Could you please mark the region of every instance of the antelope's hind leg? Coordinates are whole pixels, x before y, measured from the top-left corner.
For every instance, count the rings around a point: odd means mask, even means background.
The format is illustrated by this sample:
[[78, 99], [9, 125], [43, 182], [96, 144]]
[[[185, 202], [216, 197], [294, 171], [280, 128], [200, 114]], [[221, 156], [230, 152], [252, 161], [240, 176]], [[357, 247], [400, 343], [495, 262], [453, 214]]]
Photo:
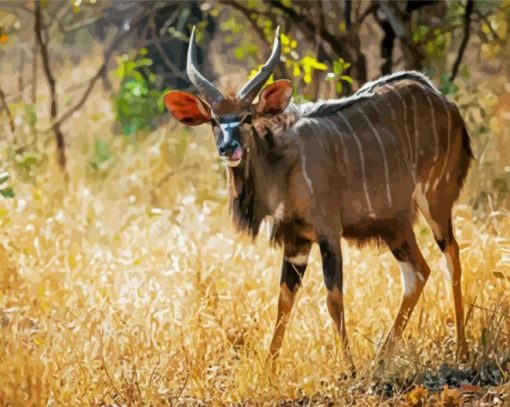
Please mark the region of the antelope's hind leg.
[[400, 265], [403, 284], [403, 290], [402, 301], [397, 315], [391, 330], [386, 339], [382, 348], [382, 352], [388, 350], [396, 339], [400, 339], [416, 304], [422, 292], [430, 273], [430, 270], [422, 255], [416, 242], [415, 237], [410, 220], [406, 220], [396, 233], [394, 238], [386, 239], [387, 244]]
[[461, 277], [462, 273], [459, 254], [459, 247], [453, 233], [451, 214], [451, 207], [453, 203], [447, 208], [439, 208], [438, 205], [425, 206], [425, 202], [419, 201], [418, 205], [427, 222], [432, 229], [436, 241], [440, 249], [443, 253], [452, 287], [456, 327], [457, 345], [457, 355], [461, 358], [467, 358], [468, 350], [465, 334], [465, 330], [464, 313], [462, 300]]
[[278, 357], [282, 344], [286, 328], [296, 296], [306, 269], [311, 246], [311, 242], [306, 239], [297, 237], [295, 242], [285, 244], [280, 283], [280, 291], [278, 305], [277, 318], [273, 336], [270, 347], [270, 356], [272, 360]]

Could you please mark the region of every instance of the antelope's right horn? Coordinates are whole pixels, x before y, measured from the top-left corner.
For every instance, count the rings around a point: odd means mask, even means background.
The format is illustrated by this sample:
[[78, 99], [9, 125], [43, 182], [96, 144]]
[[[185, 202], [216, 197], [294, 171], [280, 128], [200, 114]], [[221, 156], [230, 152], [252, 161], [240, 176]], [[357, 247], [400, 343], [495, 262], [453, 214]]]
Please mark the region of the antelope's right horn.
[[272, 52], [266, 63], [259, 71], [238, 93], [238, 98], [249, 103], [255, 98], [262, 87], [270, 77], [276, 66], [280, 58], [281, 51], [280, 28], [278, 25], [275, 35]]

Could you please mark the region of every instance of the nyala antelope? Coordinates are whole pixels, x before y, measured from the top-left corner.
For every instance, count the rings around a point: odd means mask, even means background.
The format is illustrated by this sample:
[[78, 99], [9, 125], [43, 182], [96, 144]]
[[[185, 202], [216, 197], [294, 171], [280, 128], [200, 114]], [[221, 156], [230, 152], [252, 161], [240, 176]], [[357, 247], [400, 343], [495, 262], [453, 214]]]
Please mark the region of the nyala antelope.
[[459, 250], [452, 228], [452, 206], [458, 197], [472, 158], [469, 137], [457, 106], [446, 99], [425, 76], [415, 72], [400, 72], [366, 84], [351, 97], [298, 105], [291, 103], [292, 85], [289, 80], [278, 80], [264, 87], [280, 57], [281, 46], [278, 28], [270, 57], [258, 73], [234, 96], [226, 96], [201, 74], [196, 67], [194, 34], [192, 30], [187, 57], [187, 74], [201, 97], [183, 91], [171, 91], [164, 96], [165, 105], [175, 118], [190, 127], [210, 122], [219, 154], [227, 164], [231, 211], [236, 228], [256, 238], [263, 218], [273, 218], [271, 241], [284, 249], [276, 325], [269, 353], [274, 359], [279, 353], [287, 323], [306, 268], [312, 243], [319, 244], [325, 285], [327, 289], [327, 307], [342, 341], [344, 355], [351, 364], [344, 317], [341, 236], [361, 244], [374, 239], [387, 245], [400, 265], [403, 283], [402, 301], [393, 325], [383, 345], [383, 350], [401, 336], [431, 272], [419, 249], [412, 227], [418, 210], [424, 215], [445, 258], [452, 284], [456, 324], [458, 352], [464, 356], [467, 351], [464, 329]]

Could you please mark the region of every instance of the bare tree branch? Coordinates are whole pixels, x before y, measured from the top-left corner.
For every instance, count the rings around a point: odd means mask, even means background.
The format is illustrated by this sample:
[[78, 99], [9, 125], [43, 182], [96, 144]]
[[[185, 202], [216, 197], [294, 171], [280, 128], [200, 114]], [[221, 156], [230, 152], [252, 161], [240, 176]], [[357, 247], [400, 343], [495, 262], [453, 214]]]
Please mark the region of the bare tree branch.
[[94, 76], [89, 81], [88, 85], [83, 94], [77, 103], [60, 116], [59, 120], [56, 120], [53, 126], [59, 126], [67, 120], [78, 110], [84, 105], [91, 93], [96, 83], [102, 76], [106, 70], [110, 59], [116, 49], [125, 38], [130, 34], [137, 23], [147, 16], [147, 13], [141, 11], [131, 19], [131, 21], [123, 25], [124, 28], [114, 37], [110, 45], [105, 52], [103, 62]]
[[37, 37], [34, 41], [32, 48], [32, 82], [31, 97], [31, 101], [34, 106], [34, 110], [35, 109], [37, 93], [37, 83], [38, 61], [38, 44]]
[[468, 0], [465, 7], [464, 22], [464, 33], [462, 41], [458, 52], [457, 57], [454, 63], [450, 77], [450, 81], [454, 80], [458, 73], [458, 70], [464, 54], [470, 35], [471, 17], [474, 7], [474, 0]]
[[2, 103], [2, 106], [5, 110], [8, 117], [11, 131], [14, 133], [15, 129], [15, 126], [12, 114], [10, 110], [6, 101], [5, 95], [2, 89], [0, 89], [0, 99]]
[[152, 16], [149, 23], [151, 32], [151, 38], [166, 67], [175, 75], [179, 77], [183, 77], [182, 73], [178, 67], [170, 60], [166, 54], [162, 46], [157, 32], [155, 23]]
[[64, 137], [59, 123], [55, 122], [58, 112], [58, 104], [56, 92], [56, 82], [49, 63], [49, 56], [47, 47], [47, 43], [43, 39], [43, 23], [41, 9], [41, 4], [40, 0], [36, 0], [35, 7], [35, 21], [34, 28], [36, 37], [41, 54], [45, 74], [50, 90], [50, 116], [53, 123], [52, 129], [55, 136], [57, 146], [58, 162], [61, 169], [64, 173], [67, 180], [67, 176], [65, 171], [66, 167], [66, 161]]
[[20, 63], [18, 75], [18, 91], [21, 95], [23, 101], [24, 99], [24, 74], [25, 58], [25, 54], [22, 50], [21, 52], [20, 59]]
[[366, 18], [377, 10], [379, 6], [377, 2], [372, 2], [357, 19], [353, 22], [351, 26], [351, 30], [357, 30], [363, 23]]
[[342, 41], [342, 36], [337, 37], [326, 29], [316, 30], [316, 24], [305, 15], [298, 12], [285, 4], [280, 0], [265, 0], [267, 3], [283, 12], [298, 26], [305, 29], [305, 33], [311, 38], [322, 41], [324, 49], [331, 60], [334, 60], [341, 56], [350, 61], [356, 69], [353, 75], [358, 82], [366, 82], [366, 73], [365, 58], [358, 46], [351, 46], [352, 43], [359, 45], [359, 39], [357, 36], [357, 30], [365, 18], [374, 11], [377, 6], [372, 3], [359, 18], [359, 19], [352, 24], [352, 30], [346, 34], [351, 37], [349, 41]]
[[350, 30], [352, 25], [351, 13], [352, 9], [352, 0], [345, 0], [344, 13], [345, 26], [347, 30]]
[[282, 11], [295, 23], [300, 27], [305, 27], [307, 35], [311, 38], [315, 38], [317, 33], [318, 37], [327, 45], [325, 49], [332, 60], [341, 55], [346, 55], [348, 54], [343, 45], [340, 41], [328, 31], [324, 30], [316, 30], [316, 24], [305, 15], [299, 13], [291, 7], [288, 6], [281, 1], [277, 0], [266, 0], [266, 2], [277, 9]]
[[75, 24], [69, 27], [65, 27], [65, 25], [59, 20], [57, 20], [57, 24], [59, 28], [60, 31], [64, 34], [70, 33], [76, 31], [94, 24], [103, 19], [103, 18], [104, 17], [100, 16], [98, 17], [90, 18], [84, 22], [80, 22], [79, 24]]
[[18, 10], [21, 10], [26, 12], [32, 15], [36, 14], [35, 13], [34, 10], [33, 10], [26, 4], [18, 4], [17, 7]]
[[[490, 31], [492, 36], [493, 36], [495, 41], [500, 45], [503, 46], [505, 45], [505, 40], [499, 36], [499, 35], [494, 29], [488, 20], [488, 16], [487, 15], [483, 15], [479, 10], [473, 10], [473, 15], [477, 15], [478, 17], [478, 23], [481, 19], [484, 22]], [[486, 34], [482, 31], [478, 33], [483, 35], [485, 41], [489, 41], [489, 40]], [[470, 21], [473, 21], [472, 17]]]
[[258, 36], [261, 42], [266, 49], [266, 51], [270, 51], [270, 46], [268, 45], [266, 37], [262, 29], [258, 26], [256, 22], [251, 16], [253, 14], [259, 15], [263, 15], [269, 18], [269, 16], [256, 10], [252, 10], [248, 7], [241, 3], [233, 0], [220, 0], [219, 3], [224, 4], [233, 8], [237, 10], [246, 17], [245, 18], [250, 22], [253, 29]]

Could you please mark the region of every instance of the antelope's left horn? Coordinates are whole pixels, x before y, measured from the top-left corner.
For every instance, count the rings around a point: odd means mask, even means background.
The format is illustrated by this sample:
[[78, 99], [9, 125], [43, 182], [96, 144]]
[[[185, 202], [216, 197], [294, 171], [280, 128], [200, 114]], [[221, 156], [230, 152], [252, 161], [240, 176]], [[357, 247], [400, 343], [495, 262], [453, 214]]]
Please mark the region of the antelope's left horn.
[[199, 72], [196, 65], [195, 32], [195, 26], [194, 26], [191, 33], [187, 56], [187, 75], [191, 82], [210, 104], [224, 99], [223, 94], [208, 80]]
[[253, 100], [269, 78], [276, 66], [280, 58], [281, 51], [280, 28], [278, 25], [275, 35], [272, 52], [266, 63], [252, 79], [247, 83], [244, 86], [237, 94], [238, 98], [249, 103]]

